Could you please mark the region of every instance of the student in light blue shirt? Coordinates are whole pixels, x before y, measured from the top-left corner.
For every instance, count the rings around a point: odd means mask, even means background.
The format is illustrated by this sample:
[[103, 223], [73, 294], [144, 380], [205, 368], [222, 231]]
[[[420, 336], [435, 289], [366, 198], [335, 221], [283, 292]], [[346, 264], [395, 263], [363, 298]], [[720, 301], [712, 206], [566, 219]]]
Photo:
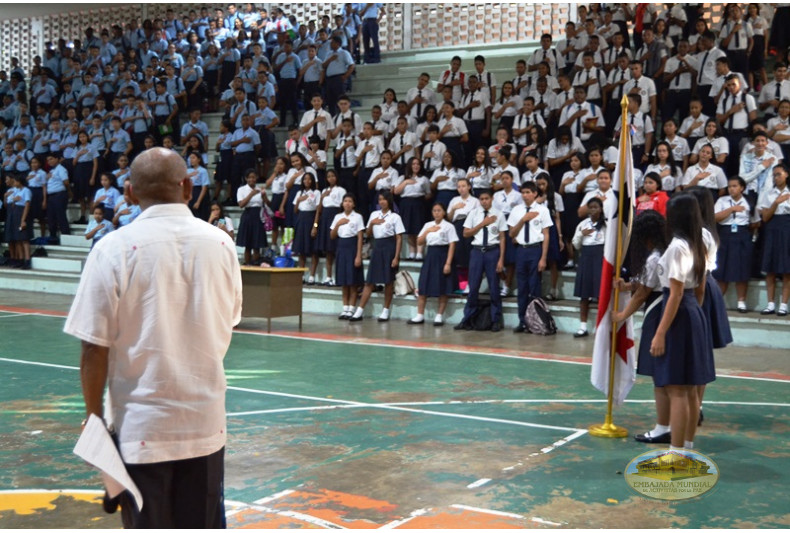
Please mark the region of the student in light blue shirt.
[[86, 240], [92, 240], [91, 250], [99, 240], [114, 230], [114, 229], [111, 219], [104, 219], [104, 211], [101, 205], [96, 205], [93, 209], [93, 215], [90, 219], [87, 227], [84, 233]]
[[44, 207], [47, 213], [47, 220], [49, 228], [50, 242], [58, 242], [58, 233], [67, 235], [70, 234], [70, 229], [67, 214], [67, 206], [69, 197], [70, 189], [69, 175], [65, 167], [61, 164], [61, 160], [55, 155], [50, 153], [47, 159], [50, 169], [47, 175], [47, 179], [46, 188], [44, 196]]
[[210, 184], [208, 173], [206, 169], [202, 165], [201, 153], [194, 151], [188, 155], [190, 169], [186, 176], [192, 180], [192, 195], [189, 206], [195, 217], [207, 221], [210, 213], [210, 199], [208, 191]]
[[275, 73], [279, 73], [279, 96], [280, 118], [281, 123], [286, 124], [286, 116], [289, 110], [292, 112], [292, 123], [299, 123], [297, 103], [297, 78], [302, 65], [301, 61], [297, 55], [293, 53], [293, 44], [291, 40], [286, 40], [283, 45], [283, 49], [281, 54], [277, 56], [274, 69]]
[[100, 180], [101, 188], [97, 190], [94, 196], [92, 206], [95, 210], [96, 206], [104, 208], [104, 219], [111, 221], [114, 215], [114, 207], [120, 194], [118, 190], [113, 185], [114, 175], [108, 172], [102, 172]]

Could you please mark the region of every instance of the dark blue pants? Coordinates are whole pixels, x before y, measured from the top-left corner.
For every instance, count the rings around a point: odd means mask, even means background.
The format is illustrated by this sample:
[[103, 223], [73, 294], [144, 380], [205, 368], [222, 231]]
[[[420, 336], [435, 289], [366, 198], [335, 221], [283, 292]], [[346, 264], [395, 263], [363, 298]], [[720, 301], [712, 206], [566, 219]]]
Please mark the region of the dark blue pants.
[[518, 311], [519, 323], [523, 324], [527, 306], [530, 300], [541, 295], [541, 277], [538, 267], [542, 252], [542, 244], [528, 247], [518, 246], [516, 250], [516, 275], [518, 291]]
[[380, 63], [379, 29], [379, 25], [377, 19], [373, 17], [363, 19], [362, 27], [365, 63]]
[[463, 322], [468, 322], [474, 317], [478, 310], [479, 292], [484, 273], [488, 284], [490, 292], [492, 325], [499, 323], [502, 315], [502, 300], [499, 292], [498, 277], [496, 268], [500, 255], [499, 247], [497, 246], [484, 252], [480, 249], [473, 248], [470, 255], [468, 279], [469, 293], [464, 311]]
[[368, 186], [368, 182], [374, 169], [370, 168], [360, 167], [356, 180], [356, 210], [366, 221], [370, 213], [370, 190]]
[[337, 105], [337, 103], [340, 97], [345, 94], [345, 85], [341, 75], [335, 75], [331, 76], [327, 76], [325, 80], [325, 88], [328, 112], [333, 116], [339, 112]]
[[299, 124], [299, 120], [297, 102], [298, 95], [296, 82], [296, 78], [279, 78], [278, 105], [280, 109], [280, 124], [284, 126], [288, 126], [287, 115], [290, 110], [293, 120], [292, 124]]
[[50, 237], [56, 237], [58, 233], [67, 235], [71, 233], [67, 216], [68, 193], [65, 190], [60, 192], [48, 194], [47, 199], [47, 218]]

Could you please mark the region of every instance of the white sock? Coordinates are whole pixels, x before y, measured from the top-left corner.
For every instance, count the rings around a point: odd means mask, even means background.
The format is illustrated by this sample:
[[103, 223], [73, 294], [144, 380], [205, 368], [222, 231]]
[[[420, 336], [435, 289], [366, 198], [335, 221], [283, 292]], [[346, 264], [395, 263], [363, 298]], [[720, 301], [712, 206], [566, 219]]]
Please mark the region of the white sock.
[[364, 309], [361, 307], [357, 307], [355, 313], [354, 311], [353, 317], [356, 318], [360, 317], [363, 315]]
[[693, 441], [684, 441], [684, 448], [690, 450], [694, 448], [694, 444]]
[[415, 315], [412, 320], [415, 321], [420, 321], [424, 320], [424, 315], [419, 313]]
[[768, 302], [767, 307], [766, 305], [766, 310], [775, 310], [775, 303], [773, 302]]
[[670, 426], [660, 425], [661, 424], [656, 424], [656, 425], [652, 431], [648, 432], [648, 436], [652, 437], [656, 437], [664, 434], [670, 431]]
[[585, 322], [580, 322], [580, 324], [579, 329], [582, 331], [587, 331], [587, 323]]
[[384, 308], [381, 313], [380, 316], [380, 318], [385, 319], [389, 318], [390, 312], [391, 311], [387, 308]]
[[343, 306], [343, 313], [345, 314], [349, 314], [353, 312], [354, 308], [353, 306]]
[[441, 322], [443, 321], [443, 317], [442, 314], [437, 314], [435, 317], [434, 322]]
[[670, 445], [669, 451], [680, 451], [684, 449], [681, 447], [677, 447]]
[[740, 308], [745, 308], [746, 306], [746, 305], [745, 301], [741, 300], [738, 300], [737, 307]]
[[781, 303], [779, 307], [779, 311], [782, 312], [787, 312], [788, 308], [788, 304], [786, 303]]

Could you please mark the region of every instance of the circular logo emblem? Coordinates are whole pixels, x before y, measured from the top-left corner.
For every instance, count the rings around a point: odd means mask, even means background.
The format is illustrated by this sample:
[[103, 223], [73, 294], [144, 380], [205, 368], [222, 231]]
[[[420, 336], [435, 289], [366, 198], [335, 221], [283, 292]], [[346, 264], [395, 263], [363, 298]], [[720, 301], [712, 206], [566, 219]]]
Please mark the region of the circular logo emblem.
[[719, 470], [716, 464], [707, 456], [693, 450], [672, 450], [662, 449], [643, 453], [632, 460], [627, 466], [624, 474], [626, 482], [632, 490], [647, 498], [670, 501], [686, 500], [702, 496], [714, 488], [719, 478]]

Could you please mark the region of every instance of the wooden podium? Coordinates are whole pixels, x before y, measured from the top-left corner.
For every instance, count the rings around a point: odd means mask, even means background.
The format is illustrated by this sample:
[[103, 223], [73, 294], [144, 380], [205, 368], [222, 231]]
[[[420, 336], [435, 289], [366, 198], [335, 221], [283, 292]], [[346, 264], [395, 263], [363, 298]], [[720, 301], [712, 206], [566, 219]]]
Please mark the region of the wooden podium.
[[306, 268], [267, 268], [242, 266], [241, 270], [243, 287], [243, 296], [242, 317], [258, 317], [267, 319], [267, 332], [271, 333], [271, 319], [280, 317], [299, 316], [299, 329], [302, 329], [302, 308], [303, 278]]

